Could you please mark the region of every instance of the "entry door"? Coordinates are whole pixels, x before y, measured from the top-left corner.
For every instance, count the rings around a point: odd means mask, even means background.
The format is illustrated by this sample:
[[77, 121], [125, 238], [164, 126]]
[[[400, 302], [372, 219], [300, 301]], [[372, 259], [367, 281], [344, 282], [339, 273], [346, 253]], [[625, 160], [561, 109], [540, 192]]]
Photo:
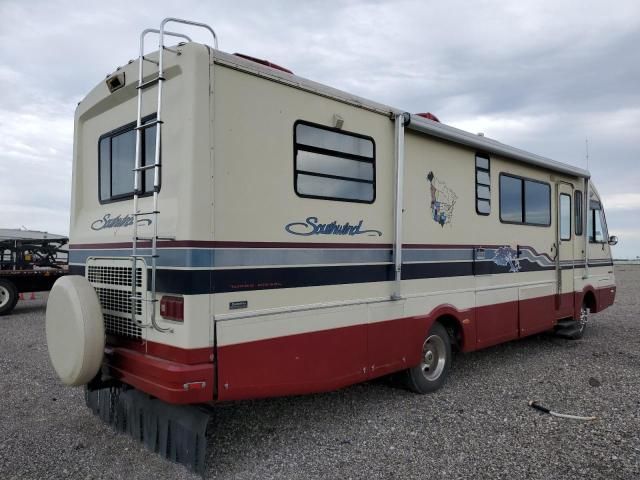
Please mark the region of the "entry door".
[[557, 314], [557, 318], [561, 318], [573, 316], [574, 302], [574, 260], [575, 256], [574, 247], [574, 220], [573, 189], [570, 185], [563, 183], [557, 183], [557, 216], [556, 243], [558, 247], [557, 270], [557, 297], [556, 302]]

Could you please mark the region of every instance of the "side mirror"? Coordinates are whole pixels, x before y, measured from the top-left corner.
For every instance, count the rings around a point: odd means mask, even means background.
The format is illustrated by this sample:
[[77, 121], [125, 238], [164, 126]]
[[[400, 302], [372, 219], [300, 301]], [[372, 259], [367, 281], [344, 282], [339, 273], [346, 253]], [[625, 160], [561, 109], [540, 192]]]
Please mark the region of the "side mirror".
[[618, 237], [616, 236], [610, 236], [608, 242], [609, 245], [616, 245], [618, 242]]

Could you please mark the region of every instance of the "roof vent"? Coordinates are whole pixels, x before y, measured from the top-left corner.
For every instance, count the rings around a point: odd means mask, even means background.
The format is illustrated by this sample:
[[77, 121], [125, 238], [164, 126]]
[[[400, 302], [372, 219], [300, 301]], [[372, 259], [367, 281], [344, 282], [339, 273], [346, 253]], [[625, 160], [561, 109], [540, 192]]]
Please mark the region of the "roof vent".
[[441, 123], [437, 116], [429, 112], [425, 112], [427, 113], [417, 113], [416, 115], [436, 122]]
[[264, 59], [260, 59], [247, 55], [239, 53], [234, 53], [233, 55], [237, 56], [250, 61], [257, 63], [291, 74], [294, 73], [288, 69], [273, 63], [269, 61]]

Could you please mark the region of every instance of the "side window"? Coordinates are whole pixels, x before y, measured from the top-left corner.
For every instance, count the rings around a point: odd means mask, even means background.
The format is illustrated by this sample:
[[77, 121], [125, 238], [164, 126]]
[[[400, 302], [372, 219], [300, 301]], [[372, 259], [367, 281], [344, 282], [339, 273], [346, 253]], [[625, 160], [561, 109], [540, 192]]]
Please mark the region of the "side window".
[[593, 200], [590, 202], [589, 223], [589, 239], [591, 243], [604, 243], [608, 237], [606, 229], [606, 221], [605, 223], [602, 207], [599, 201]]
[[571, 196], [567, 194], [560, 194], [560, 240], [566, 241], [571, 239]]
[[526, 179], [508, 174], [500, 173], [500, 220], [504, 223], [514, 223], [538, 226], [550, 226], [551, 208], [550, 185], [541, 181]]
[[574, 192], [575, 228], [575, 235], [580, 237], [583, 233], [583, 223], [584, 221], [582, 212], [583, 210], [583, 196], [581, 190], [577, 190]]
[[[135, 151], [136, 138], [135, 123], [132, 123], [101, 136], [99, 140], [98, 151], [99, 173], [99, 199], [101, 203], [125, 199], [133, 197], [134, 183]], [[156, 125], [143, 130], [142, 139], [142, 165], [152, 165], [155, 157], [155, 145]], [[147, 169], [141, 175], [141, 195], [153, 192], [153, 169]], [[155, 119], [155, 115], [144, 119], [145, 124]]]
[[551, 192], [550, 185], [542, 182], [529, 180], [524, 180], [525, 194], [525, 224], [544, 226], [549, 226], [551, 217]]
[[490, 158], [479, 155], [476, 155], [475, 164], [476, 210], [477, 214], [484, 215], [489, 215], [491, 210], [491, 188], [490, 165]]
[[503, 222], [518, 223], [523, 223], [523, 195], [522, 197], [523, 184], [522, 179], [502, 174], [500, 176], [500, 217]]
[[319, 125], [298, 121], [294, 126], [294, 185], [296, 194], [303, 197], [366, 203], [372, 203], [375, 199], [375, 145], [372, 138]]

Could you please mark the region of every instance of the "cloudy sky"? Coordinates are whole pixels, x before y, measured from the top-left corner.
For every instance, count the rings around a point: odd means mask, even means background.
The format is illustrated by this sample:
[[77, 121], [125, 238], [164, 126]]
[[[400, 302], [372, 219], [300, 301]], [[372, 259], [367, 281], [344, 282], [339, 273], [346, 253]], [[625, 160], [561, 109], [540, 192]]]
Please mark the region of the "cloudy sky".
[[[74, 1], [0, 0], [0, 227], [21, 227], [66, 234], [68, 227], [74, 107], [80, 99], [117, 66], [136, 56], [138, 36], [143, 27], [157, 27], [164, 16], [175, 16], [210, 23], [218, 33], [221, 49], [270, 59], [300, 75], [408, 111], [435, 112], [443, 122], [473, 132], [480, 132], [509, 144], [585, 168], [585, 138], [589, 141], [589, 167], [605, 203], [610, 233], [621, 237], [614, 254], [619, 257], [640, 256], [640, 4], [639, 0], [585, 1], [426, 1], [194, 1]], [[207, 40], [205, 35], [192, 34], [195, 40]]]

